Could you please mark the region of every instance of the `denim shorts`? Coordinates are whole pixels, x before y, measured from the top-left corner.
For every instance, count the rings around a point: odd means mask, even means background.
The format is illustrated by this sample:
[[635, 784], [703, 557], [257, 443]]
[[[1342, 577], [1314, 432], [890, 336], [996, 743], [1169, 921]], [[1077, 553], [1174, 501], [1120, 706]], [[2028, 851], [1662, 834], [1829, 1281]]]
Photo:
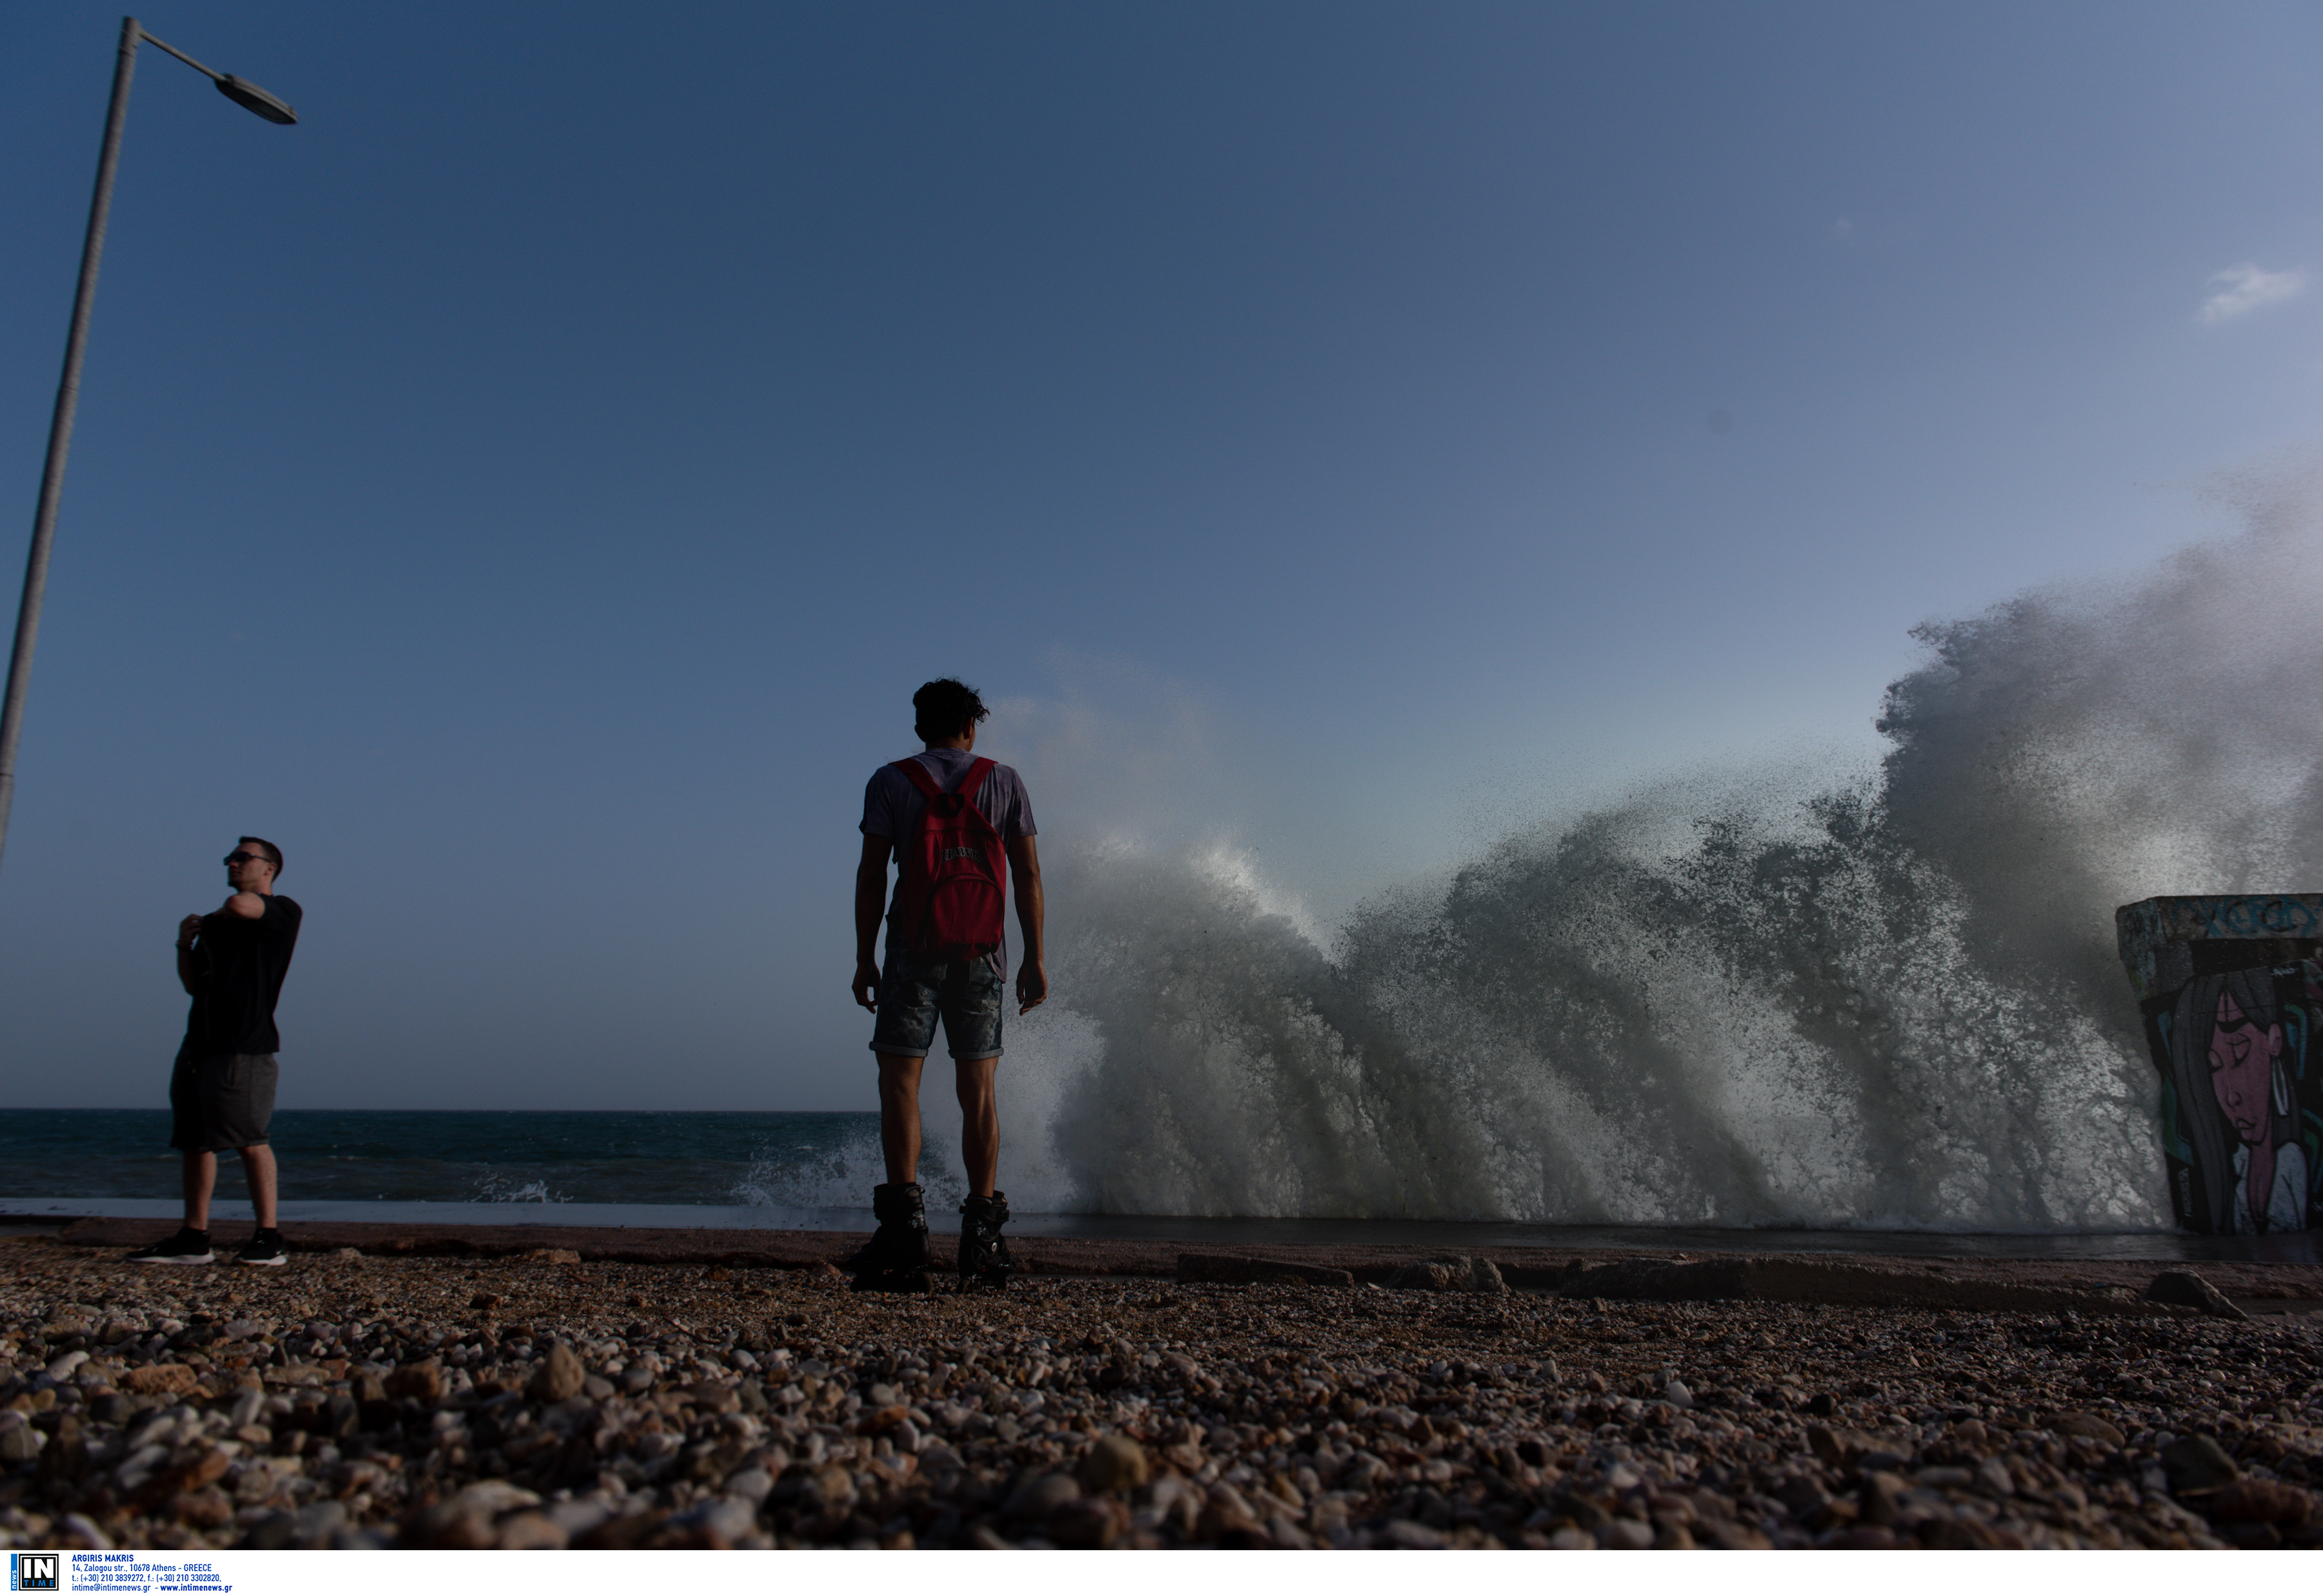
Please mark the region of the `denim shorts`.
[[1000, 1057], [1005, 977], [984, 958], [953, 961], [926, 960], [891, 948], [883, 971], [871, 1050], [879, 1053], [923, 1058], [930, 1050], [940, 1014], [951, 1058], [960, 1062]]

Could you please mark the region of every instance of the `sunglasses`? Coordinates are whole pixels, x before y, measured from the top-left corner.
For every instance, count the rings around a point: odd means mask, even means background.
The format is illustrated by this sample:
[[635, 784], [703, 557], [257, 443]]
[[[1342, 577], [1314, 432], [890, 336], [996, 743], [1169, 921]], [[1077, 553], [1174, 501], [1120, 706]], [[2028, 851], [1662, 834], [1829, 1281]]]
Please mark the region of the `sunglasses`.
[[225, 857], [223, 863], [229, 867], [255, 861], [260, 862], [273, 863], [266, 856], [245, 850], [239, 849]]

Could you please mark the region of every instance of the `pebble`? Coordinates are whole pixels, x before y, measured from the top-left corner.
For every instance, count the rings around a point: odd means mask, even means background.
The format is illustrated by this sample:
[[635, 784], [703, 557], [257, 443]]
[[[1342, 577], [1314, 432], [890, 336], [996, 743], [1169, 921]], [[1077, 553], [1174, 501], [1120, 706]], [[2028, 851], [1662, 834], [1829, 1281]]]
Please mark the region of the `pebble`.
[[440, 1364], [432, 1359], [398, 1366], [390, 1372], [384, 1383], [385, 1396], [391, 1400], [409, 1399], [431, 1404], [440, 1399], [445, 1392], [444, 1372]]
[[1408, 1265], [1397, 1270], [1387, 1282], [1391, 1289], [1437, 1291], [1460, 1291], [1504, 1295], [1509, 1289], [1496, 1265], [1488, 1260], [1464, 1256], [1449, 1256]]
[[2208, 1435], [2199, 1435], [2175, 1440], [2160, 1450], [2160, 1459], [2170, 1491], [2181, 1496], [2216, 1491], [2234, 1481], [2240, 1472], [2234, 1460]]
[[569, 1347], [558, 1342], [550, 1347], [540, 1367], [533, 1374], [528, 1385], [528, 1395], [548, 1402], [563, 1402], [580, 1394], [588, 1377], [587, 1371]]
[[301, 1254], [286, 1271], [153, 1271], [15, 1238], [0, 1283], [0, 1538], [12, 1547], [390, 1546], [554, 1547], [936, 1546], [1443, 1548], [2323, 1546], [2323, 1404], [2310, 1395], [2323, 1323], [2302, 1316], [2099, 1317], [1779, 1304], [1602, 1301], [1510, 1291], [1485, 1260], [1437, 1260], [1419, 1290], [1261, 1280], [1253, 1284], [1037, 1277], [995, 1296], [864, 1297], [828, 1272], [657, 1265]]
[[2118, 1448], [2126, 1444], [2126, 1438], [2119, 1428], [2100, 1416], [2086, 1412], [2070, 1412], [2049, 1416], [2044, 1422], [2044, 1427], [2056, 1434], [2100, 1441], [2108, 1445]]
[[1081, 1458], [1078, 1472], [1080, 1483], [1092, 1492], [1130, 1491], [1145, 1485], [1151, 1477], [1151, 1468], [1143, 1448], [1135, 1441], [1117, 1434], [1098, 1436]]
[[2159, 1274], [2144, 1294], [2147, 1299], [2190, 1307], [2206, 1314], [2236, 1319], [2247, 1319], [2248, 1316], [2198, 1272], [2191, 1270], [2171, 1270]]

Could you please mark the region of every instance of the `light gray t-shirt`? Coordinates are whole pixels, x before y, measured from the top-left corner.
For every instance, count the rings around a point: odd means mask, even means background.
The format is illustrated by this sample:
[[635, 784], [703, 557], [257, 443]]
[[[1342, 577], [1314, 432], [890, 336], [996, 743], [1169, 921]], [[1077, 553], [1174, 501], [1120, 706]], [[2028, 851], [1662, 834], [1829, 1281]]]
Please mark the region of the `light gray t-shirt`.
[[[886, 838], [895, 844], [898, 862], [918, 835], [926, 801], [910, 779], [891, 765], [882, 765], [867, 784], [863, 818], [858, 829], [867, 835]], [[1012, 766], [996, 764], [977, 793], [974, 803], [1005, 842], [1037, 834], [1025, 785]], [[978, 756], [966, 749], [943, 748], [914, 755], [944, 793], [956, 790]], [[903, 876], [899, 867], [888, 910], [888, 951], [890, 955]], [[1005, 978], [1006, 974], [1006, 943], [1004, 940], [987, 957], [987, 963]]]

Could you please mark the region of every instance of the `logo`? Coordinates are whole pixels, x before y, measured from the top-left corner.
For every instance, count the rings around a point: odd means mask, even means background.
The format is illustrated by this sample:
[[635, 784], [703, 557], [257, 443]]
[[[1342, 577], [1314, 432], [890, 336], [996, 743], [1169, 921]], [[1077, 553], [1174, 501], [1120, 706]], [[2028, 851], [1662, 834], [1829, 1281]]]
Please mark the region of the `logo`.
[[60, 1554], [52, 1552], [10, 1553], [10, 1591], [56, 1591], [60, 1590]]

